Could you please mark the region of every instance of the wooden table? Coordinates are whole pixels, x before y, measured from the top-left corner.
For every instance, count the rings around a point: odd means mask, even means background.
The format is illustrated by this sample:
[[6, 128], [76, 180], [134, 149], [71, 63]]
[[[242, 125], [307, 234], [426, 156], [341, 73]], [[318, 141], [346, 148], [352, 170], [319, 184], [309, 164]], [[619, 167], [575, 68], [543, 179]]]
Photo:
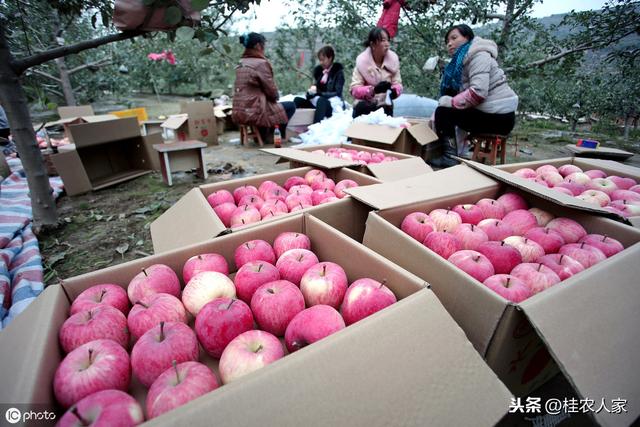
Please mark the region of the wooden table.
[[186, 140], [160, 144], [154, 144], [153, 147], [159, 153], [162, 173], [164, 181], [167, 185], [172, 186], [172, 180], [171, 173], [174, 171], [181, 171], [190, 170], [193, 168], [198, 168], [198, 176], [203, 179], [206, 179], [208, 175], [204, 162], [204, 149], [208, 144], [195, 140]]

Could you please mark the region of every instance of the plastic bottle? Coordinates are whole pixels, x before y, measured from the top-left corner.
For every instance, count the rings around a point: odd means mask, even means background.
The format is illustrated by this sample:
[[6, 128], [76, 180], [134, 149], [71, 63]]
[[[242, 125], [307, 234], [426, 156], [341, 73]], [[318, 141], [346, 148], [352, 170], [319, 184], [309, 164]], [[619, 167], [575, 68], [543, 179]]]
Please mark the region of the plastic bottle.
[[281, 148], [281, 144], [282, 140], [281, 133], [277, 124], [275, 127], [273, 139], [274, 143], [274, 148]]

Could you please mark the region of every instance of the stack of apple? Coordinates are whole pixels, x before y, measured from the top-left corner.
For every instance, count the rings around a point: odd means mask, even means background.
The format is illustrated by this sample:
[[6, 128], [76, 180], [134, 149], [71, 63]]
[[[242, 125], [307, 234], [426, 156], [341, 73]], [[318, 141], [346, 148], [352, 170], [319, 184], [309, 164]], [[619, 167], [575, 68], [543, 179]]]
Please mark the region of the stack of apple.
[[[345, 270], [336, 263], [320, 261], [312, 251], [310, 239], [302, 233], [284, 232], [275, 239], [273, 246], [263, 240], [252, 240], [244, 243], [235, 250], [235, 263], [239, 268], [232, 280], [226, 258], [213, 252], [191, 257], [183, 266], [184, 290], [176, 273], [168, 266], [161, 264], [152, 265], [133, 277], [126, 290], [116, 284], [100, 284], [87, 289], [76, 298], [70, 308], [70, 316], [59, 330], [59, 341], [66, 355], [55, 373], [53, 386], [56, 399], [65, 408], [70, 408], [61, 420], [61, 425], [84, 424], [101, 420], [108, 425], [134, 425], [143, 421], [143, 412], [137, 401], [127, 393], [132, 376], [149, 390], [146, 397], [146, 417], [151, 419], [275, 361], [283, 357], [286, 351], [293, 352], [315, 342], [396, 302], [396, 297], [384, 284], [369, 278], [360, 278], [349, 285]], [[218, 360], [220, 382], [213, 371], [200, 361], [205, 353]]]
[[476, 204], [461, 204], [449, 209], [435, 209], [430, 212], [413, 212], [406, 216], [401, 224], [401, 229], [433, 251], [510, 301], [520, 302], [623, 250], [623, 245], [613, 238], [597, 234], [590, 234], [577, 222], [569, 218], [555, 217], [550, 213], [537, 208], [531, 208], [519, 194], [507, 192], [496, 200], [487, 198], [479, 200]]
[[312, 153], [320, 154], [332, 157], [357, 163], [362, 165], [380, 163], [393, 161], [397, 161], [399, 159], [394, 156], [385, 156], [384, 153], [379, 152], [359, 151], [354, 149], [338, 148], [330, 148], [325, 151], [321, 149], [314, 150]]
[[358, 186], [356, 182], [347, 178], [336, 183], [321, 170], [313, 169], [306, 173], [304, 177], [298, 176], [291, 177], [286, 180], [283, 187], [270, 180], [264, 181], [257, 187], [250, 185], [246, 185], [236, 188], [232, 192], [222, 189], [214, 192], [207, 197], [208, 202], [225, 226], [234, 228], [258, 222], [262, 220], [301, 210], [310, 207], [339, 200], [346, 196], [345, 189]]
[[543, 165], [534, 170], [530, 168], [523, 168], [516, 170], [513, 174], [555, 190], [596, 205], [626, 218], [640, 215], [640, 186], [634, 179], [612, 175], [608, 176], [603, 170], [593, 169], [584, 171], [576, 165], [567, 164], [557, 168], [552, 165]]

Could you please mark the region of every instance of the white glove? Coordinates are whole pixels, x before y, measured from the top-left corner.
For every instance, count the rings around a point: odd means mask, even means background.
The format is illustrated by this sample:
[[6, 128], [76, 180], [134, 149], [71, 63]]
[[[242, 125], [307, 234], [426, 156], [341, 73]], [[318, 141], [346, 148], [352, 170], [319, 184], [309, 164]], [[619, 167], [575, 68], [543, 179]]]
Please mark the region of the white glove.
[[445, 95], [445, 96], [440, 97], [438, 101], [438, 105], [442, 107], [453, 108], [452, 101], [453, 98], [450, 96]]
[[312, 85], [308, 90], [309, 95], [316, 95], [317, 91], [317, 87], [314, 85]]
[[428, 58], [424, 64], [422, 68], [422, 70], [426, 72], [433, 71], [435, 70], [437, 66], [439, 61], [439, 57], [437, 56], [433, 56], [429, 58]]

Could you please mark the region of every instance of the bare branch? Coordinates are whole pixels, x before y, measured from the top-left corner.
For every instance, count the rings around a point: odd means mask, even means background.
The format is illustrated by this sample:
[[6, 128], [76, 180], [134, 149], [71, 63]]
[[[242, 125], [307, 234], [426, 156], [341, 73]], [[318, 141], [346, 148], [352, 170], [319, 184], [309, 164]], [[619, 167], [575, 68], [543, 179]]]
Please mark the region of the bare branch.
[[515, 11], [512, 17], [512, 19], [516, 19], [521, 15], [526, 12], [533, 2], [535, 0], [527, 0], [519, 9]]
[[114, 62], [109, 58], [104, 58], [99, 60], [81, 65], [69, 70], [68, 73], [70, 75], [79, 71], [83, 70], [87, 68], [96, 67], [101, 67], [105, 66], [110, 65]]
[[55, 81], [59, 83], [61, 83], [61, 79], [50, 74], [36, 69], [33, 69], [29, 71], [33, 72], [32, 73]]

